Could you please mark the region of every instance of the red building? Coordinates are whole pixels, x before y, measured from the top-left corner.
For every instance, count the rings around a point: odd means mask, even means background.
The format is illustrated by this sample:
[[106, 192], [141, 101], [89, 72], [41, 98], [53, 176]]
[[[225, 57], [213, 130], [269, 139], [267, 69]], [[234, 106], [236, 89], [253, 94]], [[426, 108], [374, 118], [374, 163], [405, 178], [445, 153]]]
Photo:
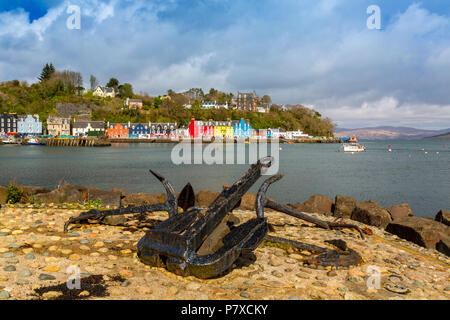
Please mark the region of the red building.
[[189, 126], [189, 134], [191, 138], [201, 138], [203, 137], [210, 138], [214, 137], [215, 131], [215, 125], [213, 121], [197, 121], [193, 118]]

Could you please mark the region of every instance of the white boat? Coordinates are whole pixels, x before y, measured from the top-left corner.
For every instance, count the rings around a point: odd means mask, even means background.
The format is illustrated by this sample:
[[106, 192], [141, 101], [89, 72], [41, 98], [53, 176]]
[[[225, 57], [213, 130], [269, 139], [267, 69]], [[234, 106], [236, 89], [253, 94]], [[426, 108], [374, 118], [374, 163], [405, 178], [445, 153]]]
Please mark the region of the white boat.
[[343, 143], [343, 146], [344, 152], [353, 152], [351, 153], [358, 152], [363, 152], [365, 151], [365, 147], [358, 142], [356, 138], [357, 137], [352, 137], [349, 141], [348, 143]]
[[28, 145], [42, 145], [36, 137], [30, 137], [28, 140]]

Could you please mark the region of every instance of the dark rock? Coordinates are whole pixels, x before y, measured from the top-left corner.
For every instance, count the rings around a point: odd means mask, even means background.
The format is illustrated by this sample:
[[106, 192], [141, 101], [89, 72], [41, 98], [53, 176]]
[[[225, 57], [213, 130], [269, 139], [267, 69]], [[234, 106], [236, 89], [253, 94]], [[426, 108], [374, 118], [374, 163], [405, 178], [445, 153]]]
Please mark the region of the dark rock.
[[219, 195], [220, 193], [216, 191], [204, 190], [202, 190], [198, 192], [196, 196], [196, 201], [198, 206], [208, 207]]
[[356, 208], [357, 201], [354, 199], [350, 197], [341, 195], [337, 195], [335, 198], [335, 202], [333, 216], [337, 217], [350, 218], [354, 209]]
[[49, 189], [44, 187], [26, 186], [19, 186], [22, 190], [22, 196], [20, 200], [20, 203], [33, 203], [35, 200], [35, 196], [39, 194], [43, 194], [48, 193], [52, 190]]
[[127, 220], [125, 216], [123, 215], [116, 215], [114, 216], [109, 216], [105, 217], [102, 221], [105, 225], [116, 226], [122, 225], [126, 223]]
[[385, 209], [389, 212], [390, 216], [391, 214], [391, 219], [394, 221], [407, 217], [414, 216], [414, 215], [408, 204], [400, 204], [402, 205], [397, 205], [391, 206]]
[[8, 188], [1, 186], [0, 187], [0, 205], [2, 204], [6, 204], [8, 199], [9, 193], [9, 192]]
[[450, 211], [446, 210], [440, 210], [437, 215], [436, 214], [435, 220], [444, 224], [448, 226], [450, 226]]
[[56, 278], [52, 275], [44, 274], [40, 274], [39, 279], [42, 280], [55, 280]]
[[450, 238], [450, 228], [436, 221], [428, 219], [416, 217], [408, 217], [390, 223], [387, 227], [386, 231], [396, 235], [401, 238], [427, 248], [431, 248], [435, 249], [437, 243], [442, 239]]
[[108, 205], [114, 207], [118, 207], [121, 205], [122, 191], [117, 190], [113, 191], [106, 191], [96, 188], [77, 186], [75, 187], [81, 192], [82, 196], [84, 202], [95, 201], [100, 200], [102, 205]]
[[375, 201], [366, 201], [358, 204], [351, 215], [351, 219], [357, 221], [364, 223], [368, 225], [375, 226], [384, 229], [392, 220], [390, 214], [384, 209]]
[[326, 215], [332, 215], [332, 213], [333, 201], [329, 198], [325, 196], [317, 194], [310, 197], [304, 204], [306, 208], [305, 212], [314, 213], [318, 213]]
[[69, 184], [64, 184], [63, 186], [59, 186], [55, 189], [50, 192], [46, 193], [42, 193], [34, 195], [34, 201], [38, 203], [83, 203], [83, 198], [82, 194], [77, 187]]
[[444, 239], [442, 239], [438, 242], [436, 246], [436, 250], [437, 250], [442, 253], [450, 257], [450, 239], [448, 238]]
[[125, 207], [128, 206], [135, 206], [150, 205], [165, 202], [167, 197], [164, 193], [150, 194], [140, 193], [136, 193], [138, 194], [129, 194], [124, 197], [121, 202], [121, 205]]

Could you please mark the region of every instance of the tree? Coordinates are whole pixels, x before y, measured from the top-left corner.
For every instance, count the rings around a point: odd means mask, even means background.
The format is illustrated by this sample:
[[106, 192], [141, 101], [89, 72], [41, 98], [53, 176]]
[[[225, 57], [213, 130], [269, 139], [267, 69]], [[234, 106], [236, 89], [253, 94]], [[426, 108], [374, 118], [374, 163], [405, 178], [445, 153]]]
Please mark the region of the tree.
[[96, 77], [92, 75], [90, 77], [90, 88], [93, 92], [95, 90], [98, 85], [98, 82]]
[[56, 71], [52, 74], [51, 79], [58, 87], [63, 87], [61, 89], [67, 93], [72, 94], [76, 92], [79, 93], [82, 89], [83, 82], [82, 78], [81, 73], [68, 70], [62, 71]]
[[133, 96], [133, 92], [132, 85], [128, 83], [124, 83], [126, 84], [121, 85], [118, 87], [119, 91], [119, 96], [122, 98], [132, 98]]
[[111, 78], [107, 84], [106, 87], [111, 88], [115, 88], [113, 89], [117, 92], [118, 91], [119, 81], [115, 78]]
[[264, 95], [261, 100], [262, 103], [265, 104], [271, 104], [272, 102], [271, 97], [268, 95]]
[[55, 69], [52, 63], [51, 62], [49, 66], [48, 62], [44, 67], [41, 73], [41, 74], [38, 78], [40, 81], [41, 82], [48, 80], [50, 80], [51, 76], [54, 74], [55, 70]]

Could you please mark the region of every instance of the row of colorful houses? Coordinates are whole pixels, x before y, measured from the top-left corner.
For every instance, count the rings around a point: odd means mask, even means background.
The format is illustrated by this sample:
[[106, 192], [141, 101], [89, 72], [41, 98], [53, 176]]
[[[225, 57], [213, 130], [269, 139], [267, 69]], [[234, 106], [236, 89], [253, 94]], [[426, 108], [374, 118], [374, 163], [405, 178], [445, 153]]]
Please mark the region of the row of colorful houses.
[[239, 120], [217, 121], [201, 121], [192, 119], [191, 122], [183, 127], [179, 128], [177, 123], [114, 123], [99, 121], [81, 121], [73, 120], [73, 125], [70, 118], [50, 117], [47, 120], [47, 127], [44, 127], [38, 115], [17, 116], [16, 114], [0, 114], [0, 135], [20, 134], [25, 136], [47, 134], [51, 136], [69, 136], [80, 137], [106, 135], [109, 139], [147, 139], [160, 138], [167, 139], [190, 138], [194, 139], [231, 138], [239, 138], [243, 139], [252, 138], [260, 139], [271, 138], [285, 138], [289, 139], [308, 138], [312, 138], [300, 131], [286, 132], [280, 129], [253, 129], [249, 122], [243, 119]]

